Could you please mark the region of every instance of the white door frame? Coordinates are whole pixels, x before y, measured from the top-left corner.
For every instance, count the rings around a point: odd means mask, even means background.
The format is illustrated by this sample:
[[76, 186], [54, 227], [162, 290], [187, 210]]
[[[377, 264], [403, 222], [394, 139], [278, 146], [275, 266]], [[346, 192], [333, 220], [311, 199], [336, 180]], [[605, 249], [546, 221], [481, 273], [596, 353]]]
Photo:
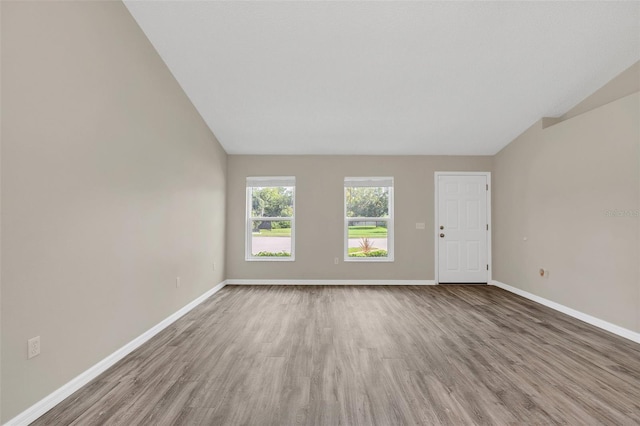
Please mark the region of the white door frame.
[[440, 172], [436, 171], [434, 174], [435, 200], [434, 207], [435, 207], [434, 218], [434, 238], [435, 260], [435, 284], [439, 284], [439, 203], [439, 176], [485, 176], [488, 185], [487, 196], [487, 223], [489, 227], [487, 238], [487, 260], [488, 264], [487, 283], [491, 282], [492, 278], [492, 242], [491, 237], [492, 233], [491, 210], [491, 172]]

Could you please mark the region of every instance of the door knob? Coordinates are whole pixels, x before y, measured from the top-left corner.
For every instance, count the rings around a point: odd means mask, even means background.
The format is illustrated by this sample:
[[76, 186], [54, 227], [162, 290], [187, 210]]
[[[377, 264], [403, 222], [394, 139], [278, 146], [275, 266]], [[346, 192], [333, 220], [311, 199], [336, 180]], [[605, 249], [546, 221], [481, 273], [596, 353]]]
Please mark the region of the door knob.
[[440, 236], [442, 238], [446, 235], [443, 233], [441, 233]]
[[439, 228], [441, 230], [445, 229], [443, 228], [445, 227], [441, 225]]

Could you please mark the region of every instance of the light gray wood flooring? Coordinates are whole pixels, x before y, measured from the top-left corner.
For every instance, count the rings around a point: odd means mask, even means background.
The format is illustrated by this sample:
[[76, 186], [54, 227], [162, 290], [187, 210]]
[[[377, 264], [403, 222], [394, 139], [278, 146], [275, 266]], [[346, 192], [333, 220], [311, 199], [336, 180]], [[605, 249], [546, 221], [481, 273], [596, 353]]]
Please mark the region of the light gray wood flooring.
[[640, 346], [492, 286], [228, 286], [36, 421], [35, 425], [418, 425], [513, 424], [629, 425], [640, 423]]

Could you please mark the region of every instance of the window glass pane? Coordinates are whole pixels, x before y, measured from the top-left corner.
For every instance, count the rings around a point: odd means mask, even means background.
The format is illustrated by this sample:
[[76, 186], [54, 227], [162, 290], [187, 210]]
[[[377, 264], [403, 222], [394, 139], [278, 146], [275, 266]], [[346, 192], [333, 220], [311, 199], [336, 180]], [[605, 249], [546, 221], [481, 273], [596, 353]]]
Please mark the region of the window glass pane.
[[348, 221], [348, 257], [375, 258], [387, 258], [388, 254], [387, 221]]
[[252, 221], [252, 232], [251, 239], [252, 256], [265, 257], [291, 257], [291, 247], [292, 243], [291, 236], [291, 220], [286, 221]]
[[253, 187], [251, 193], [252, 217], [293, 217], [293, 187]]
[[389, 217], [389, 187], [346, 187], [347, 217]]

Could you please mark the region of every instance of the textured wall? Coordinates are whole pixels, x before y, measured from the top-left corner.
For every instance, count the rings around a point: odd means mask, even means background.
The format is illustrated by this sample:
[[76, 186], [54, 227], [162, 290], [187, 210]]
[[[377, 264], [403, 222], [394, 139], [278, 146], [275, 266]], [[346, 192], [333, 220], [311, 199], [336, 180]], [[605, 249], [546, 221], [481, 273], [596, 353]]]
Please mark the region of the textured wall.
[[[223, 280], [226, 154], [121, 2], [2, 2], [2, 254], [2, 421], [8, 420]], [[41, 336], [42, 355], [26, 360], [26, 341], [36, 335]], [[176, 276], [182, 278], [181, 288], [176, 288]]]
[[[333, 279], [434, 280], [434, 171], [491, 171], [492, 157], [424, 156], [244, 156], [229, 155], [228, 194], [227, 278], [235, 279]], [[395, 262], [368, 263], [343, 261], [344, 228], [343, 181], [346, 176], [394, 176], [395, 217]], [[245, 262], [245, 195], [246, 176], [296, 176], [296, 260], [292, 262]], [[426, 230], [416, 230], [416, 222], [426, 222]], [[334, 264], [334, 257], [339, 257], [339, 265]]]
[[[640, 146], [640, 94], [636, 92], [545, 129], [539, 121], [494, 157], [493, 221], [494, 225], [493, 241], [494, 279], [631, 330], [640, 331], [640, 282], [638, 270], [640, 255], [639, 226]], [[550, 270], [548, 278], [539, 277], [538, 271], [541, 266]]]

